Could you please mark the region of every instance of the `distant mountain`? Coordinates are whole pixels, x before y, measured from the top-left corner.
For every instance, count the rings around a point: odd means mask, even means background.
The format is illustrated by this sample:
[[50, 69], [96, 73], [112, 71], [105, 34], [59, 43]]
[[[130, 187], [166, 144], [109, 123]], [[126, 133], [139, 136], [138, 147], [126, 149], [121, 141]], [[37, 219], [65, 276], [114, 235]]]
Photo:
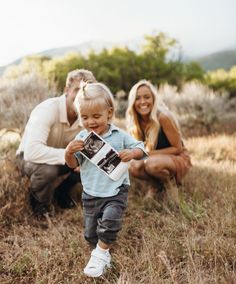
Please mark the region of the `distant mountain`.
[[0, 77], [2, 75], [4, 71], [8, 66], [8, 65], [4, 66], [1, 66], [0, 69]]
[[132, 50], [137, 51], [139, 52], [142, 39], [140, 38], [136, 38], [136, 39], [118, 43], [106, 41], [90, 41], [77, 45], [58, 48], [52, 49], [47, 50], [40, 53], [40, 55], [43, 55], [51, 57], [59, 56], [63, 56], [65, 54], [69, 52], [77, 52], [82, 54], [83, 55], [87, 54], [89, 51], [93, 50], [96, 52], [101, 52], [104, 48], [109, 49], [119, 46], [120, 47], [125, 47], [125, 46]]
[[[123, 47], [127, 47], [132, 50], [137, 51], [135, 52], [140, 51], [142, 42], [144, 38], [140, 37], [135, 39], [118, 43], [106, 41], [90, 41], [77, 45], [63, 47], [46, 50], [41, 52], [37, 54], [30, 54], [33, 55], [41, 55], [51, 57], [62, 56], [69, 52], [77, 52], [82, 54], [83, 55], [87, 54], [90, 50], [94, 50], [96, 52], [101, 52], [104, 48], [109, 49], [110, 49], [116, 46]], [[15, 64], [17, 65], [21, 62], [22, 58], [19, 59], [5, 66], [0, 66], [0, 75], [2, 75], [5, 69], [9, 66]]]
[[70, 52], [76, 52], [80, 53], [84, 55], [88, 53], [91, 49], [97, 52], [103, 51], [101, 50], [105, 48], [109, 49], [112, 48], [115, 44], [110, 42], [104, 41], [90, 41], [78, 45], [63, 47], [51, 49], [38, 53], [41, 55], [50, 56], [48, 57], [62, 56], [67, 53]]
[[229, 70], [231, 67], [236, 65], [236, 49], [231, 49], [233, 50], [227, 50], [213, 53], [208, 55], [193, 59], [195, 61], [199, 63], [206, 71], [210, 71], [223, 68], [221, 69]]
[[[123, 47], [125, 46], [134, 51], [139, 52], [144, 41], [143, 37], [139, 37], [128, 41], [117, 43], [106, 41], [90, 41], [77, 45], [70, 46], [51, 49], [40, 52], [38, 55], [42, 55], [50, 57], [62, 56], [69, 52], [77, 52], [83, 55], [87, 54], [90, 50], [94, 50], [95, 52], [99, 52], [105, 48], [110, 49], [116, 46]], [[231, 50], [227, 50], [214, 53], [204, 56], [195, 58], [187, 57], [189, 58], [183, 57], [184, 61], [195, 61], [199, 63], [206, 71], [213, 70], [221, 68], [228, 70], [232, 66], [236, 65], [236, 49]], [[13, 64], [19, 64], [23, 58], [19, 58], [19, 59], [5, 66], [0, 66], [0, 76], [2, 75], [5, 69], [9, 66]], [[30, 55], [36, 55], [35, 53]]]
[[20, 58], [18, 59], [13, 62], [9, 64], [4, 66], [0, 66], [0, 76], [3, 74], [5, 69], [11, 65], [14, 65], [12, 64], [16, 65], [20, 64], [20, 63], [22, 59], [23, 58]]

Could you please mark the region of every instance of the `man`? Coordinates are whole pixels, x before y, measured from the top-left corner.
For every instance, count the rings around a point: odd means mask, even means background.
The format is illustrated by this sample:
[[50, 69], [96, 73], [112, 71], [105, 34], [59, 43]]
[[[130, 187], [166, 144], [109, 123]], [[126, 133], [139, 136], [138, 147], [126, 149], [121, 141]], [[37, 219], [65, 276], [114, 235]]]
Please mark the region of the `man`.
[[69, 72], [66, 81], [65, 93], [61, 97], [50, 98], [37, 105], [33, 110], [28, 121], [19, 147], [16, 153], [20, 170], [30, 178], [29, 198], [31, 207], [33, 211], [33, 215], [39, 217], [51, 212], [53, 199], [55, 198], [59, 206], [63, 208], [70, 208], [75, 205], [69, 194], [70, 190], [80, 179], [76, 169], [72, 170], [67, 167], [64, 156], [66, 146], [76, 135], [81, 129], [78, 122], [74, 104], [74, 100], [79, 89], [80, 81], [97, 82], [91, 71], [80, 69]]

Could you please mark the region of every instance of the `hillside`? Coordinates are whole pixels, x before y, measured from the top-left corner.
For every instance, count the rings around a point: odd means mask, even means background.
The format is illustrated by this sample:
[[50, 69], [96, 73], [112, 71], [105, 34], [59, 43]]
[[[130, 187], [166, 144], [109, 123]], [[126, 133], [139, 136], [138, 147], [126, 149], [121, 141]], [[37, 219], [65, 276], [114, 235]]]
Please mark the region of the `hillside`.
[[[91, 50], [98, 52], [105, 48], [110, 49], [116, 46], [122, 47], [126, 46], [130, 49], [136, 52], [139, 52], [141, 48], [142, 38], [137, 38], [135, 39], [118, 43], [106, 41], [90, 41], [82, 43], [77, 45], [61, 47], [46, 50], [37, 54], [50, 57], [62, 56], [70, 52], [77, 52], [83, 55], [87, 54]], [[226, 50], [213, 53], [203, 56], [195, 58], [188, 56], [182, 56], [186, 59], [183, 61], [195, 61], [199, 63], [204, 69], [204, 70], [209, 71], [222, 68], [228, 70], [233, 66], [236, 65], [236, 48], [231, 50]], [[2, 75], [5, 69], [9, 66], [15, 64], [19, 64], [23, 58], [19, 58], [19, 59], [5, 66], [0, 66], [0, 76]]]
[[[110, 49], [116, 46], [126, 46], [130, 49], [136, 51], [136, 52], [140, 50], [140, 47], [142, 39], [141, 38], [137, 38], [135, 39], [118, 43], [106, 41], [99, 41], [101, 40], [93, 41], [89, 41], [76, 45], [61, 47], [46, 50], [38, 53], [38, 55], [41, 55], [51, 57], [62, 56], [66, 54], [66, 53], [73, 52], [81, 53], [83, 55], [87, 54], [90, 50], [93, 50], [97, 52], [101, 52], [104, 48]], [[20, 63], [23, 58], [20, 58], [15, 61], [10, 63], [10, 64], [4, 66], [0, 66], [0, 76], [1, 76], [6, 68], [11, 65], [16, 64], [16, 65]], [[35, 54], [31, 54], [28, 56], [33, 55], [37, 55]]]
[[91, 50], [96, 50], [94, 51], [99, 52], [104, 48], [112, 48], [114, 45], [115, 44], [110, 42], [104, 41], [90, 41], [77, 45], [61, 47], [47, 50], [46, 50], [38, 54], [51, 57], [60, 56], [62, 56], [67, 53], [70, 52], [76, 52], [80, 53], [84, 55], [88, 53]]
[[223, 68], [221, 69], [229, 70], [232, 66], [236, 65], [236, 49], [232, 49], [234, 50], [230, 50], [222, 51], [210, 54], [206, 56], [200, 57], [193, 60], [197, 62], [205, 69], [203, 70], [209, 71]]
[[[95, 50], [98, 52], [102, 50], [104, 48], [112, 48], [113, 45], [114, 47], [114, 43], [102, 41], [90, 41], [78, 45], [68, 46], [50, 49], [38, 53], [38, 55], [41, 55], [51, 57], [62, 56], [67, 53], [70, 52], [76, 52], [80, 53], [84, 55], [85, 54], [89, 51], [91, 50]], [[14, 64], [15, 65], [19, 64], [23, 58], [20, 58], [15, 61], [5, 66], [1, 66], [0, 69], [0, 75], [2, 75], [5, 69], [9, 66]]]

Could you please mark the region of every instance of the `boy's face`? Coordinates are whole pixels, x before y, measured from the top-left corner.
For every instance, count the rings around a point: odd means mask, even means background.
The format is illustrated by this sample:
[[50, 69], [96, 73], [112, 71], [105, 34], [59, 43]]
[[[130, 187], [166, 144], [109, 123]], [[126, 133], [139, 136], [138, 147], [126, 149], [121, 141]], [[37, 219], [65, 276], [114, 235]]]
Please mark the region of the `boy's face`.
[[88, 106], [88, 107], [85, 105], [80, 108], [80, 115], [81, 121], [84, 127], [89, 131], [93, 131], [99, 135], [101, 135], [105, 134], [108, 130], [108, 123], [112, 116], [112, 109], [107, 109], [109, 108], [102, 106], [104, 105], [99, 105], [93, 104], [95, 105]]

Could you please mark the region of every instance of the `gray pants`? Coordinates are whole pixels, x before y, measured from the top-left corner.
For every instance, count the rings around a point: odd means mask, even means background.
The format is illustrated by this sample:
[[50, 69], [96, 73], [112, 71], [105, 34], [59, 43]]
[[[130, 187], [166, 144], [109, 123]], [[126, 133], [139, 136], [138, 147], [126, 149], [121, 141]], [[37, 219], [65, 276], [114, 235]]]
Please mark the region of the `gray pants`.
[[97, 197], [93, 197], [83, 192], [82, 197], [84, 216], [84, 229], [85, 227], [84, 235], [85, 239], [93, 246], [97, 244], [98, 240], [100, 240], [106, 244], [110, 244], [116, 240], [117, 234], [120, 230], [122, 225], [122, 219], [124, 211], [127, 207], [128, 189], [128, 185], [122, 185], [119, 192], [116, 196], [101, 198]]
[[74, 173], [70, 168], [65, 165], [57, 165], [39, 164], [28, 162], [23, 160], [23, 153], [22, 153], [16, 157], [16, 161], [19, 168], [23, 175], [27, 175], [30, 180], [30, 194], [32, 194], [36, 200], [42, 203], [49, 204], [52, 202], [54, 196], [55, 190], [68, 190], [74, 185], [78, 182], [80, 182], [80, 176], [78, 173]]

